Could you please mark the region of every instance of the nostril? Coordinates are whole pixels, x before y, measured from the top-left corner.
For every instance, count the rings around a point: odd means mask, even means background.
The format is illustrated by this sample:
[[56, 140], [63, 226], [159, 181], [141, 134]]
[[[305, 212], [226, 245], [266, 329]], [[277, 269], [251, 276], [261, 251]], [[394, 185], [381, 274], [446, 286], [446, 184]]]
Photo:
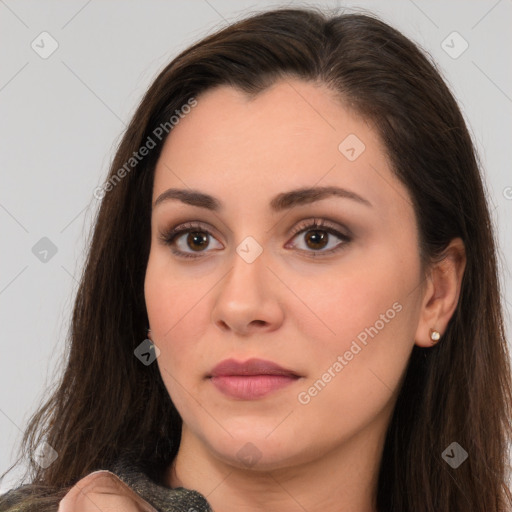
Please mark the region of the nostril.
[[222, 328], [225, 329], [229, 329], [229, 328], [226, 322], [222, 320], [219, 322]]

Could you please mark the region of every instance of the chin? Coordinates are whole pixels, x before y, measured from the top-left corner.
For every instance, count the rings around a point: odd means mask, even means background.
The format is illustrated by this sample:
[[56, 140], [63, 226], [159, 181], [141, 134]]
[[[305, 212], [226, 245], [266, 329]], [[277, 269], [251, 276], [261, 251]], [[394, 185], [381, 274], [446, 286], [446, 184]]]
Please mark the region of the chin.
[[298, 451], [303, 444], [289, 435], [281, 436], [274, 435], [268, 436], [268, 431], [264, 434], [251, 433], [247, 431], [245, 435], [235, 434], [231, 437], [226, 434], [222, 440], [216, 439], [210, 440], [209, 445], [214, 454], [225, 463], [237, 468], [252, 471], [267, 471], [276, 470], [301, 463], [305, 460], [304, 452]]

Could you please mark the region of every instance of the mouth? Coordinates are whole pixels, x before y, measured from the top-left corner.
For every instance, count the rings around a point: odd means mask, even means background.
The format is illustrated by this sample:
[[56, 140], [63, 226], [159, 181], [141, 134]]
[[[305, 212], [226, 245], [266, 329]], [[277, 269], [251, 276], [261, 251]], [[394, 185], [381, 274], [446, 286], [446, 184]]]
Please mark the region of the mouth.
[[293, 371], [282, 367], [270, 361], [252, 358], [244, 362], [240, 362], [233, 359], [224, 360], [213, 368], [210, 375], [207, 376], [218, 390], [225, 395], [231, 398], [242, 400], [252, 400], [260, 398], [285, 387], [299, 380], [301, 376]]

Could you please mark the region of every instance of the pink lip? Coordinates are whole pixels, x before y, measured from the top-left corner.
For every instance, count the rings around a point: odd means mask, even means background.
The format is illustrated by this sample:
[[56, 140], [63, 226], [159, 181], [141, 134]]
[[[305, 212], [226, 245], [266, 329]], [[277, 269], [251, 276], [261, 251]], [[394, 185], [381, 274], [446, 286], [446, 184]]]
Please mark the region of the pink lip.
[[239, 362], [233, 359], [223, 361], [214, 367], [209, 377], [218, 390], [230, 397], [238, 399], [249, 400], [260, 398], [272, 392], [282, 388], [296, 381], [300, 376], [290, 370], [283, 368], [272, 362], [254, 358], [243, 362]]

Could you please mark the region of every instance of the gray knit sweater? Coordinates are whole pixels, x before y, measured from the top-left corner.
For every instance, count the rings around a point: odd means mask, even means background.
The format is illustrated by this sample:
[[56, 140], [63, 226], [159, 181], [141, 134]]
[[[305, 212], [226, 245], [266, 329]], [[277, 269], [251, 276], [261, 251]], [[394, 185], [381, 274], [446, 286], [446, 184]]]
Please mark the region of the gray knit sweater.
[[149, 478], [142, 470], [131, 462], [126, 460], [120, 459], [111, 471], [115, 474], [126, 484], [159, 512], [213, 512], [205, 497], [197, 491], [187, 489], [180, 487], [173, 489], [163, 486]]
[[[129, 459], [121, 458], [108, 470], [118, 477], [137, 494], [159, 512], [213, 512], [205, 497], [197, 491], [180, 487], [172, 489], [164, 486], [150, 478], [141, 467], [134, 463]], [[22, 491], [26, 486], [21, 486], [0, 496], [0, 503], [3, 503], [0, 512], [6, 511], [11, 512], [20, 512], [24, 509], [17, 505], [26, 494]]]

